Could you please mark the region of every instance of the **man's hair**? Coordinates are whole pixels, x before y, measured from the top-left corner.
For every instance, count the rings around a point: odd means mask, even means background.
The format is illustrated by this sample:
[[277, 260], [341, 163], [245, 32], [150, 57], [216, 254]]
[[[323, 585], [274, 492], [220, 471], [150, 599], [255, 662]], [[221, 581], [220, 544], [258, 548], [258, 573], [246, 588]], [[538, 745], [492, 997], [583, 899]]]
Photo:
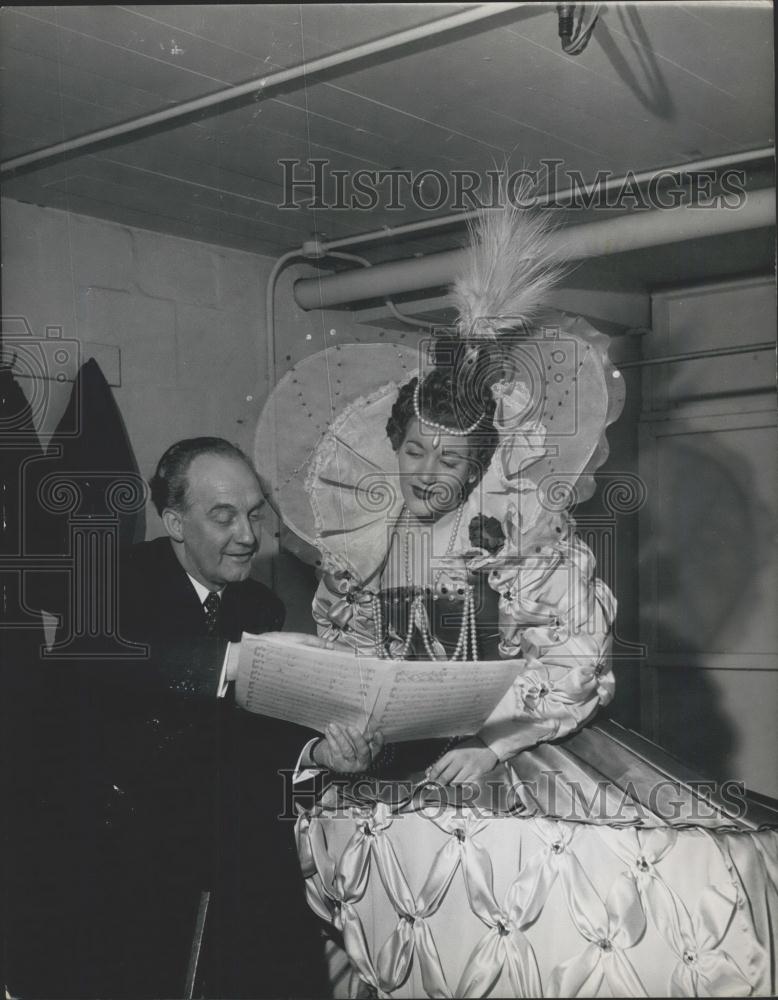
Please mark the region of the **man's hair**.
[[234, 458], [243, 462], [254, 472], [253, 465], [241, 449], [224, 439], [216, 437], [198, 437], [179, 441], [168, 448], [159, 461], [155, 472], [149, 482], [152, 502], [160, 515], [167, 508], [183, 512], [187, 506], [188, 471], [193, 461], [202, 455], [215, 455]]
[[[461, 430], [469, 426], [475, 417], [463, 407], [458, 399], [458, 381], [450, 368], [437, 367], [432, 369], [422, 382], [419, 401], [422, 416], [440, 424]], [[488, 468], [498, 443], [498, 435], [493, 422], [496, 405], [490, 389], [480, 388], [477, 409], [483, 417], [477, 429], [467, 437], [471, 451], [471, 459], [480, 480]], [[394, 451], [398, 451], [407, 433], [408, 426], [416, 414], [414, 399], [418, 379], [414, 378], [401, 387], [386, 426], [386, 431]]]

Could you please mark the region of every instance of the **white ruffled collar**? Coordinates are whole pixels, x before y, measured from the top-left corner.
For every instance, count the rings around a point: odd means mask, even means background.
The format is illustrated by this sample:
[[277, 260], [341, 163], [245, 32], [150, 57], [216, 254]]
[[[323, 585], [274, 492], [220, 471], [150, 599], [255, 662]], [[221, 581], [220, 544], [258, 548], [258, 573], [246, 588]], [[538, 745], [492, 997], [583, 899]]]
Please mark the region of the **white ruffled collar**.
[[[607, 339], [579, 317], [562, 316], [557, 337], [527, 341], [538, 356], [538, 384], [531, 393], [519, 379], [492, 387], [497, 403], [494, 421], [501, 439], [486, 474], [467, 499], [455, 540], [447, 549], [454, 511], [435, 523], [435, 552], [450, 551], [451, 559], [464, 559], [469, 569], [507, 566], [548, 545], [557, 545], [569, 526], [566, 510], [572, 501], [586, 499], [593, 490], [592, 473], [608, 455], [605, 428], [620, 412], [624, 390], [607, 359]], [[397, 382], [391, 382], [352, 402], [333, 422], [309, 462], [305, 484], [316, 527], [315, 542], [326, 570], [348, 572], [364, 585], [376, 585], [389, 548], [392, 531], [403, 506], [397, 460], [386, 433], [386, 424], [398, 392]], [[554, 369], [553, 379], [545, 370]]]

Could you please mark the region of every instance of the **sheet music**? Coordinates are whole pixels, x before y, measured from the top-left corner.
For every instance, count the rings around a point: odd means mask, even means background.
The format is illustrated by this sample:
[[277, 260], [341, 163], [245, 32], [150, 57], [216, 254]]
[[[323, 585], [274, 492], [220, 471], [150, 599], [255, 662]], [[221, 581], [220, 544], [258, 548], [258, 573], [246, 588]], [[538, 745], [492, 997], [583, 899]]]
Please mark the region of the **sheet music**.
[[321, 732], [329, 722], [355, 725], [364, 730], [375, 698], [374, 685], [377, 667], [383, 662], [372, 658], [357, 657], [352, 651], [317, 645], [313, 636], [291, 633], [269, 633], [259, 636], [243, 634], [236, 685], [236, 702], [247, 710], [292, 722]]
[[525, 663], [519, 660], [454, 662], [450, 661], [406, 661], [393, 663], [390, 675], [385, 679], [372, 712], [371, 727], [377, 728], [394, 741], [473, 734], [477, 731], [507, 690]]
[[442, 661], [396, 661], [356, 655], [352, 650], [331, 646], [309, 635], [290, 633], [270, 633], [259, 636], [244, 634], [241, 642], [235, 700], [247, 710], [289, 721], [322, 732], [329, 722], [380, 728], [388, 742], [471, 734], [477, 731], [523, 667], [524, 660], [460, 662]]

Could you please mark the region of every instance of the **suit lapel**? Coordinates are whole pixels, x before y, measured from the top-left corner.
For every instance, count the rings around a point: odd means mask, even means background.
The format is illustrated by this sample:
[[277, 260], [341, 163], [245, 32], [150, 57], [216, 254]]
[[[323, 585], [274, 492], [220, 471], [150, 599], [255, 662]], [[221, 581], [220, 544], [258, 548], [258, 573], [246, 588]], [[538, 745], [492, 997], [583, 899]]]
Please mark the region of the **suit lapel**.
[[238, 641], [243, 631], [244, 617], [242, 613], [242, 589], [240, 584], [228, 584], [222, 593], [218, 624], [218, 635], [231, 641]]
[[208, 635], [205, 616], [197, 594], [188, 576], [176, 557], [170, 542], [166, 540], [163, 557], [160, 561], [160, 579], [155, 583], [167, 620], [170, 624], [169, 633], [175, 635], [198, 637]]

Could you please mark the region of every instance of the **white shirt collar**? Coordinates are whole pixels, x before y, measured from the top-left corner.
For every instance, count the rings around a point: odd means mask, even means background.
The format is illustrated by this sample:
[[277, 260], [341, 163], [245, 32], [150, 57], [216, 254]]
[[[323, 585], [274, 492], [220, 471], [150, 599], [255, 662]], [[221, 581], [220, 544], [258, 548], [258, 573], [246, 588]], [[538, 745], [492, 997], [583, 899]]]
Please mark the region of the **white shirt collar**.
[[[201, 605], [212, 591], [210, 590], [189, 574], [187, 572], [187, 575], [197, 594]], [[221, 597], [224, 587], [215, 592]]]

